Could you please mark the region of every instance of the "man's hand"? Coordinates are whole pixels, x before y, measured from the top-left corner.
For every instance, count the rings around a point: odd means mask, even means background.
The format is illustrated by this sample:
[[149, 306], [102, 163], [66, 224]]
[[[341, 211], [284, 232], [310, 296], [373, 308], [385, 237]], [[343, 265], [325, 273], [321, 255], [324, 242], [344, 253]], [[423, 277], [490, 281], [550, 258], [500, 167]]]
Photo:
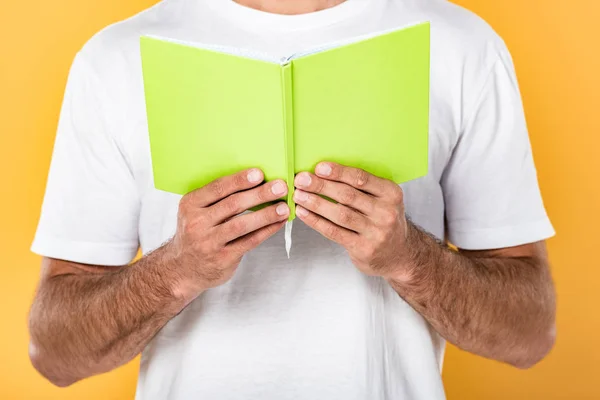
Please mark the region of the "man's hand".
[[201, 188], [186, 195], [180, 201], [177, 232], [173, 239], [165, 246], [166, 256], [177, 267], [172, 269], [178, 276], [176, 295], [188, 303], [204, 290], [223, 284], [232, 277], [243, 255], [263, 242], [283, 226], [289, 214], [289, 207], [283, 202], [271, 205], [256, 212], [241, 214], [252, 208], [279, 199], [287, 194], [287, 186], [283, 180], [277, 180], [260, 185], [265, 177], [259, 169], [251, 169], [218, 179]]
[[[294, 200], [298, 205], [297, 214], [300, 219], [326, 237], [340, 244], [346, 248], [354, 264], [365, 274], [388, 277], [411, 273], [403, 262], [404, 249], [407, 239], [407, 222], [405, 216], [402, 189], [394, 182], [377, 177], [362, 170], [333, 163], [320, 163], [315, 170], [316, 175], [306, 172], [296, 175]], [[326, 196], [338, 202], [336, 204], [323, 198], [319, 195]]]
[[130, 265], [119, 268], [84, 264], [54, 259], [44, 258], [41, 281], [30, 314], [30, 358], [35, 368], [57, 386], [67, 386], [83, 378], [112, 370], [134, 358], [164, 325], [204, 290], [226, 282], [233, 274], [243, 254], [258, 245], [282, 227], [289, 213], [287, 205], [282, 203], [269, 206], [253, 213], [238, 215], [251, 208], [280, 198], [287, 193], [287, 186], [280, 180], [262, 184], [264, 177], [261, 171], [254, 169], [219, 179], [183, 197], [180, 203], [177, 232], [171, 241]]
[[[395, 291], [418, 312], [447, 340], [465, 350], [526, 369], [540, 361], [552, 348], [555, 338], [555, 295], [544, 244], [540, 242], [499, 249], [475, 251], [453, 251], [406, 219], [404, 213], [403, 194], [398, 185], [360, 170], [332, 163], [320, 163], [316, 169], [316, 175], [305, 172], [298, 174], [295, 180], [295, 202], [299, 204], [297, 214], [306, 224], [346, 248], [356, 266], [366, 274], [384, 277]], [[329, 197], [339, 203], [335, 204], [318, 195]]]

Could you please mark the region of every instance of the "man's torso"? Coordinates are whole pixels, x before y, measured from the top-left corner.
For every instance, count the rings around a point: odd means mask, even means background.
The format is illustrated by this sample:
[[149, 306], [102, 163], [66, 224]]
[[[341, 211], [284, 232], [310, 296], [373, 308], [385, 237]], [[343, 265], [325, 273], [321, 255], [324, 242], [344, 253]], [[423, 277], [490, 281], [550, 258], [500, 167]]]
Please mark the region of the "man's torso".
[[[444, 343], [428, 324], [381, 279], [364, 276], [355, 269], [343, 249], [297, 221], [294, 227], [291, 259], [286, 257], [282, 232], [245, 257], [232, 281], [203, 294], [159, 332], [143, 353], [137, 396], [138, 400], [162, 399], [301, 399], [318, 398], [371, 399], [444, 399], [440, 373]], [[496, 38], [488, 27], [472, 15], [442, 0], [371, 1], [350, 0], [341, 11], [329, 10], [317, 18], [248, 21], [245, 10], [233, 17], [227, 14], [229, 6], [215, 6], [215, 1], [168, 0], [122, 23], [111, 26], [91, 40], [83, 51], [91, 59], [109, 97], [115, 100], [108, 123], [118, 133], [117, 143], [131, 170], [140, 196], [139, 237], [144, 254], [158, 247], [175, 233], [179, 197], [153, 188], [139, 49], [139, 35], [151, 34], [189, 41], [248, 48], [281, 56], [326, 43], [423, 21], [432, 21], [431, 101], [429, 175], [403, 185], [407, 214], [418, 225], [439, 238], [444, 239], [444, 199], [440, 181], [458, 139], [468, 101], [464, 97], [484, 80], [483, 73], [492, 61], [486, 46]]]

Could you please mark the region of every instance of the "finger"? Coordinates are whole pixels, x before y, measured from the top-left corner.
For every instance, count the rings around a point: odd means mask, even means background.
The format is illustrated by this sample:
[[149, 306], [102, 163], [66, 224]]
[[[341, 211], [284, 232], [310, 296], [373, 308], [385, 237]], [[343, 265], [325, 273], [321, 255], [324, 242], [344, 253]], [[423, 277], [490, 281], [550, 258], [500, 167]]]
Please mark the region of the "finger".
[[366, 215], [370, 215], [373, 211], [375, 204], [375, 198], [347, 184], [334, 181], [327, 180], [306, 172], [300, 172], [295, 179], [295, 186], [305, 191], [324, 195], [338, 202], [353, 208]]
[[358, 234], [339, 226], [328, 220], [300, 206], [296, 207], [296, 215], [306, 224], [327, 238], [347, 248], [353, 246], [356, 241]]
[[281, 229], [285, 225], [285, 221], [281, 221], [273, 224], [268, 225], [249, 234], [233, 241], [228, 244], [225, 249], [229, 250], [238, 257], [257, 247]]
[[189, 201], [194, 203], [199, 207], [206, 207], [234, 193], [252, 188], [260, 184], [264, 179], [264, 175], [262, 171], [258, 169], [249, 169], [217, 179], [198, 189], [185, 196], [191, 197]]
[[317, 195], [300, 190], [296, 190], [294, 194], [294, 201], [306, 209], [325, 218], [330, 221], [340, 226], [359, 233], [365, 232], [370, 225], [366, 217], [362, 214], [342, 204], [335, 204]]
[[217, 225], [232, 217], [259, 205], [274, 201], [281, 198], [287, 194], [288, 190], [286, 183], [282, 179], [267, 183], [255, 188], [234, 194], [216, 203], [209, 208], [210, 221], [213, 225]]
[[237, 216], [215, 228], [215, 233], [217, 236], [217, 241], [223, 245], [236, 239], [258, 230], [264, 227], [287, 219], [289, 215], [289, 206], [285, 203], [282, 202], [266, 207], [258, 211]]
[[362, 191], [369, 193], [378, 197], [384, 197], [389, 194], [390, 186], [399, 186], [391, 181], [378, 177], [358, 168], [348, 167], [340, 164], [329, 162], [323, 162], [318, 164], [315, 170], [316, 175], [325, 179], [337, 181], [345, 183]]

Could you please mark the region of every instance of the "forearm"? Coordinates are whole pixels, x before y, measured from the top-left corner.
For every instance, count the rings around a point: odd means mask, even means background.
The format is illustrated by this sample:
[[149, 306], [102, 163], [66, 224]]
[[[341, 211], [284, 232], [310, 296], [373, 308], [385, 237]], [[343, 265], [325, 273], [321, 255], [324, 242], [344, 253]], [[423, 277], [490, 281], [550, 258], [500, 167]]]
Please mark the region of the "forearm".
[[169, 272], [163, 249], [160, 249], [128, 267], [124, 267], [105, 273], [87, 273], [65, 274], [50, 277], [40, 288], [31, 310], [30, 320], [31, 342], [31, 358], [36, 368], [51, 381], [58, 385], [64, 386], [89, 376], [111, 370], [127, 362], [139, 354], [152, 337], [175, 315], [184, 307], [183, 302], [175, 298], [172, 292], [173, 278]]
[[243, 213], [257, 206], [280, 199], [287, 194], [287, 185], [282, 179], [265, 183], [262, 170], [252, 168], [216, 180], [183, 196], [179, 202], [176, 233], [168, 243], [130, 266], [117, 269], [56, 260], [44, 259], [42, 279], [30, 313], [31, 359], [35, 368], [55, 384], [64, 386], [86, 377], [111, 370], [135, 357], [161, 328], [201, 293], [225, 283], [232, 278], [244, 254], [258, 246], [282, 228], [289, 215], [289, 207], [281, 201], [252, 213]]
[[389, 279], [392, 287], [446, 339], [464, 350], [512, 364], [519, 367], [529, 367], [541, 359], [552, 346], [554, 338], [555, 299], [551, 278], [544, 260], [530, 257], [509, 258], [468, 256], [451, 250], [409, 223], [408, 239], [410, 274], [398, 279]]

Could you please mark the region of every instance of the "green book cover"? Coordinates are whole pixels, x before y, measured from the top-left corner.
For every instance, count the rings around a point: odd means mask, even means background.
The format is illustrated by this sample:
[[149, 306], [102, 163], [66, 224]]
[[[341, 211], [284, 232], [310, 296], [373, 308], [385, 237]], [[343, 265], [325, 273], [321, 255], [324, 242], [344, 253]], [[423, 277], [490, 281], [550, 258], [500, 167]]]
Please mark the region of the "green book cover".
[[427, 174], [428, 153], [430, 56], [430, 24], [420, 24], [329, 45], [279, 59], [245, 50], [183, 42], [172, 39], [149, 36], [141, 37], [141, 52], [154, 184], [157, 189], [179, 194], [185, 194], [217, 178], [251, 167], [262, 168], [267, 180], [282, 178], [289, 184], [287, 200], [291, 210], [290, 220], [294, 220], [293, 181], [295, 174], [301, 171], [312, 171], [319, 161], [331, 161], [361, 168], [375, 175], [401, 183]]

